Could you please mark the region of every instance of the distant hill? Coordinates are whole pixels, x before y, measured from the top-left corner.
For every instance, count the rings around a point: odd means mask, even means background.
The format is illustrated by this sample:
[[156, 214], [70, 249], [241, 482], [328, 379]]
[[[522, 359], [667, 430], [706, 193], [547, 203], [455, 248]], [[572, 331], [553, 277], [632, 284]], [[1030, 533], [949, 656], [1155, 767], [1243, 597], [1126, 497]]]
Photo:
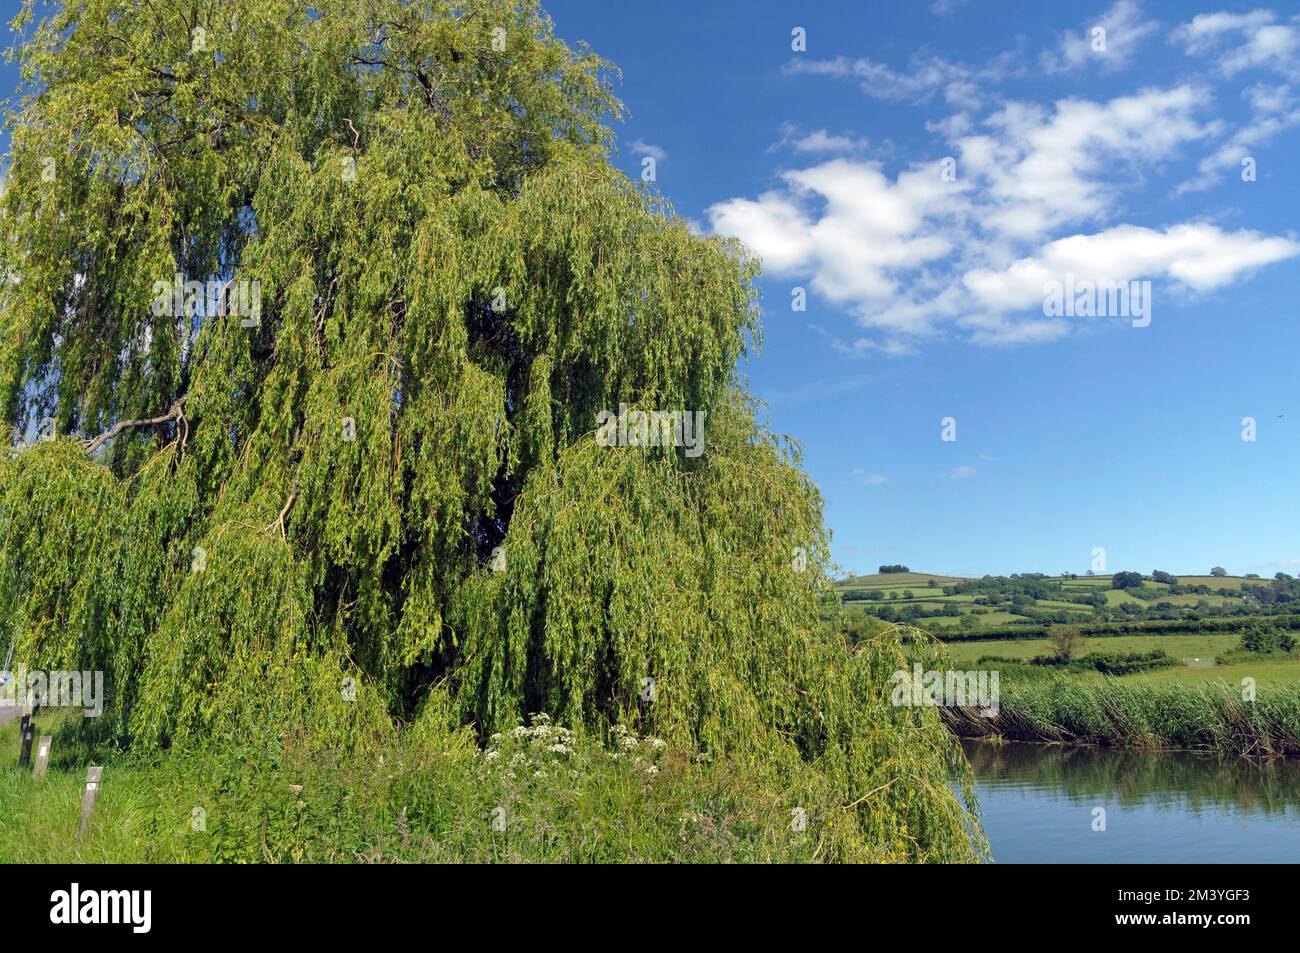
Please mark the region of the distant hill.
[[938, 585], [953, 584], [964, 581], [963, 577], [948, 576], [923, 573], [907, 572], [905, 573], [879, 573], [854, 577], [838, 582], [837, 586], [841, 588], [849, 587], [858, 588], [886, 587], [890, 588], [904, 586], [927, 585], [931, 579]]
[[[966, 577], [929, 573], [907, 572], [903, 573], [879, 573], [848, 577], [834, 583], [838, 587], [859, 587], [925, 584], [931, 578], [938, 584], [954, 584], [959, 582], [976, 580], [982, 577]], [[1272, 579], [1251, 578], [1240, 576], [1183, 575], [1174, 573], [1181, 585], [1205, 585], [1213, 589], [1239, 589], [1244, 584], [1268, 584]], [[1077, 584], [1109, 584], [1113, 574], [1100, 574], [1089, 576], [1081, 573], [1072, 579], [1068, 576], [1044, 576], [1045, 580]]]
[[1243, 586], [1273, 587], [1273, 580], [1228, 576], [1178, 576], [1174, 586], [1144, 576], [1141, 586], [1114, 590], [1112, 575], [1079, 576], [973, 578], [919, 572], [866, 574], [841, 580], [835, 584], [846, 607], [893, 621], [909, 621], [931, 629], [959, 625], [966, 629], [1025, 624], [1118, 622], [1203, 619], [1229, 615], [1300, 611], [1300, 582], [1278, 583], [1286, 590], [1281, 599], [1259, 590], [1243, 590]]

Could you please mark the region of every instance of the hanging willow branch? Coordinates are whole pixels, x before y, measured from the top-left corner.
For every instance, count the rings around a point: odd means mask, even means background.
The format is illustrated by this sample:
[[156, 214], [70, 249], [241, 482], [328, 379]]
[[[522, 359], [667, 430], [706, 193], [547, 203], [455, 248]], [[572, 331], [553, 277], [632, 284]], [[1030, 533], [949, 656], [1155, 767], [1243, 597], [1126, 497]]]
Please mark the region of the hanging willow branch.
[[[84, 421], [110, 421], [186, 394], [157, 416], [121, 420], [100, 436], [0, 452], [0, 627], [31, 670], [105, 669], [107, 692], [133, 745], [275, 744], [282, 731], [333, 752], [420, 719], [489, 736], [541, 711], [574, 729], [603, 734], [617, 724], [682, 749], [795, 767], [783, 797], [814, 790], [850, 807], [827, 822], [857, 824], [873, 859], [970, 860], [969, 818], [947, 783], [965, 761], [933, 708], [890, 704], [889, 678], [902, 664], [897, 632], [878, 632], [854, 652], [836, 625], [821, 497], [793, 451], [759, 422], [736, 369], [758, 327], [757, 261], [740, 243], [694, 234], [658, 194], [615, 168], [609, 119], [622, 116], [607, 62], [561, 42], [538, 0], [238, 0], [190, 5], [192, 23], [160, 21], [147, 2], [77, 0], [25, 37], [0, 216], [0, 339], [0, 424], [14, 425], [31, 404]], [[698, 415], [698, 460], [678, 446], [599, 445], [594, 435], [602, 411]], [[87, 456], [128, 430], [176, 423], [172, 466], [123, 441], [109, 468]], [[378, 69], [373, 26], [393, 23]]]

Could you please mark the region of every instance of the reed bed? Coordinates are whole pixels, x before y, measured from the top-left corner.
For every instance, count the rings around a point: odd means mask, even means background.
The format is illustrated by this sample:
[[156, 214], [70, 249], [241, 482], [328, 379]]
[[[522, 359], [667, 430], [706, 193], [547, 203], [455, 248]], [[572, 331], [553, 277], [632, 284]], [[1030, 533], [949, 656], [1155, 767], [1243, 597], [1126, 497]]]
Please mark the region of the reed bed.
[[1242, 687], [1219, 681], [1186, 684], [1107, 678], [1085, 681], [1062, 675], [1004, 686], [996, 715], [987, 717], [974, 708], [944, 708], [943, 719], [961, 737], [1000, 737], [1008, 740], [1089, 744], [1132, 747], [1211, 750], [1249, 757], [1300, 756], [1300, 686], [1269, 686], [1259, 689], [1254, 701], [1245, 699]]

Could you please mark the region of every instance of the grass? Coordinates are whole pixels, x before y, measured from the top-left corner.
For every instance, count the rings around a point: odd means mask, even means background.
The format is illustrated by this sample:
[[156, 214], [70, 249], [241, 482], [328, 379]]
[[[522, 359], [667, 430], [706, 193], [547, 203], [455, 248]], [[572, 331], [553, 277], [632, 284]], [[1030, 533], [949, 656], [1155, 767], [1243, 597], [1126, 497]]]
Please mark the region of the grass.
[[1186, 683], [1222, 680], [1230, 684], [1239, 685], [1244, 677], [1255, 678], [1257, 685], [1300, 685], [1300, 658], [1291, 658], [1283, 660], [1264, 660], [1221, 665], [1210, 668], [1196, 668], [1185, 666], [1148, 673], [1138, 677], [1160, 682], [1181, 682]]
[[[1099, 638], [1081, 637], [1074, 654], [1082, 655], [1092, 652], [1145, 652], [1160, 648], [1174, 658], [1213, 658], [1224, 651], [1237, 646], [1236, 636], [1224, 634], [1179, 634], [1164, 636], [1115, 636]], [[974, 663], [978, 658], [988, 655], [1012, 658], [1030, 658], [1051, 653], [1054, 649], [1048, 639], [1022, 639], [975, 642], [952, 642], [947, 646], [954, 661]], [[1198, 669], [1202, 673], [1210, 670]]]
[[[978, 662], [983, 655], [1025, 660], [1053, 652], [1047, 639], [953, 642], [947, 646], [953, 666], [1000, 670], [999, 716], [990, 720], [970, 712], [944, 710], [946, 723], [962, 737], [999, 737], [1006, 740], [1201, 749], [1241, 755], [1300, 756], [1300, 656], [1262, 658], [1209, 667], [1182, 665], [1118, 677], [1089, 673], [1067, 673], [1016, 662]], [[1110, 653], [1148, 652], [1158, 648], [1173, 657], [1211, 659], [1238, 646], [1238, 639], [1231, 633], [1081, 638], [1075, 650], [1076, 659], [1091, 652]], [[1254, 679], [1256, 701], [1243, 699], [1244, 678]]]
[[1246, 583], [1258, 584], [1268, 580], [1254, 580], [1236, 576], [1225, 576], [1221, 577], [1207, 576], [1178, 576], [1180, 583], [1187, 585], [1204, 585], [1214, 589], [1227, 589], [1238, 590]]
[[[981, 620], [981, 626], [1004, 625], [1028, 621], [1026, 617], [1000, 610], [993, 610], [975, 617]], [[960, 624], [960, 617], [938, 617], [919, 620], [926, 627], [949, 627]]]
[[[1288, 657], [1238, 661], [1231, 664], [1202, 667], [1184, 664], [1165, 669], [1122, 677], [1129, 679], [1147, 679], [1159, 682], [1201, 683], [1222, 680], [1239, 686], [1243, 677], [1253, 677], [1258, 685], [1300, 685], [1300, 655]], [[1105, 653], [1148, 652], [1158, 648], [1175, 659], [1199, 658], [1207, 661], [1238, 646], [1238, 640], [1234, 634], [1181, 634], [1150, 636], [1115, 636], [1100, 638], [1081, 638], [1075, 650], [1076, 658], [1092, 652]], [[1025, 660], [1054, 652], [1051, 643], [1045, 639], [951, 642], [946, 646], [954, 665], [975, 667], [981, 657], [990, 656]], [[1013, 679], [1026, 675], [1021, 668], [1004, 676]], [[999, 667], [994, 663], [987, 663], [984, 667]]]
[[[987, 663], [1001, 672], [999, 715], [991, 720], [974, 711], [944, 710], [945, 722], [963, 737], [999, 737], [1010, 740], [1199, 749], [1246, 755], [1300, 755], [1300, 654], [1296, 657], [1264, 658], [1204, 667], [1181, 665], [1118, 677], [1089, 672], [1068, 673], [1015, 662]], [[1076, 658], [1092, 653], [1144, 653], [1159, 649], [1174, 658], [1212, 659], [1239, 646], [1236, 632], [1230, 629], [1218, 632], [1180, 632], [1082, 637], [1075, 649]], [[976, 668], [983, 655], [1026, 660], [1054, 652], [1047, 638], [998, 639], [985, 641], [950, 641], [945, 644], [954, 668]], [[1245, 578], [1180, 576], [1181, 583], [1239, 590]], [[1108, 576], [1063, 580], [1068, 591], [1110, 586]], [[978, 616], [982, 628], [1010, 623], [1022, 617], [1001, 610]], [[944, 634], [960, 621], [957, 617], [924, 618], [922, 626]], [[1143, 603], [1128, 592], [1105, 589], [1108, 604]], [[840, 588], [868, 588], [892, 577], [862, 577]], [[1257, 693], [1256, 701], [1244, 701], [1242, 679], [1253, 678]], [[1167, 598], [1181, 602], [1222, 601], [1225, 597], [1188, 596]], [[912, 584], [914, 601], [933, 601], [935, 597]], [[1037, 604], [1045, 608], [1068, 609], [1060, 600], [1043, 600]], [[1166, 586], [1149, 582], [1148, 587], [1162, 589]], [[849, 602], [848, 606], [881, 604]]]
[[[156, 752], [146, 758], [101, 749], [91, 754], [71, 724], [42, 715], [41, 732], [57, 732], [50, 772], [43, 780], [16, 766], [17, 734], [14, 724], [0, 727], [0, 863], [359, 862], [887, 862], [903, 858], [865, 840], [853, 811], [869, 811], [872, 805], [845, 806], [814, 773], [785, 762], [695, 759], [652, 740], [618, 734], [607, 746], [552, 726], [544, 719], [496, 738], [485, 752], [474, 744], [468, 732], [423, 734], [412, 729], [382, 751], [347, 758], [285, 746], [199, 752]], [[106, 766], [100, 799], [86, 837], [76, 837], [85, 766], [89, 759]], [[794, 823], [795, 809], [804, 811], [804, 830]]]
[[1144, 601], [1137, 598], [1125, 590], [1115, 590], [1113, 589], [1104, 591], [1104, 596], [1109, 606], [1115, 606], [1125, 604], [1130, 604], [1142, 606], [1147, 605]]
[[1254, 701], [1244, 700], [1239, 686], [1220, 680], [1192, 684], [1158, 681], [1146, 676], [1139, 678], [1094, 677], [1085, 679], [1054, 674], [1048, 678], [1012, 680], [1002, 686], [996, 717], [984, 717], [973, 709], [943, 709], [944, 718], [955, 732], [964, 737], [999, 737], [1009, 740], [1208, 750], [1248, 756], [1300, 756], [1300, 685], [1261, 687]]
[[872, 574], [854, 577], [838, 584], [846, 588], [904, 588], [926, 587], [929, 581], [933, 579], [938, 587], [948, 584], [954, 584], [965, 580], [960, 577], [923, 573], [900, 573]]

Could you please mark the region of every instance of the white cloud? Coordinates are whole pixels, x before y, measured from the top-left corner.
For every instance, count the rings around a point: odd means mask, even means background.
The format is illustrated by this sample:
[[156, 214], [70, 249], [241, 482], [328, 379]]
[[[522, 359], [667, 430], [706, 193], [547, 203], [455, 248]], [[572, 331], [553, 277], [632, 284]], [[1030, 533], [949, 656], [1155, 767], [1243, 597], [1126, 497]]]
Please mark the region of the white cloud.
[[[1259, 267], [1296, 256], [1300, 245], [1289, 239], [1195, 222], [1152, 228], [1123, 223], [1095, 230], [1080, 227], [1113, 219], [1122, 190], [1188, 143], [1219, 134], [1221, 125], [1197, 118], [1211, 98], [1202, 88], [1185, 86], [1143, 91], [1101, 103], [1067, 98], [1050, 107], [1010, 102], [975, 128], [971, 121], [945, 124], [965, 133], [951, 142], [957, 155], [957, 181], [944, 181], [938, 161], [914, 166], [889, 178], [877, 163], [840, 157], [780, 174], [778, 186], [753, 199], [734, 197], [706, 209], [712, 231], [739, 236], [758, 253], [769, 276], [806, 281], [812, 292], [852, 313], [861, 325], [883, 333], [847, 342], [828, 334], [832, 346], [849, 355], [913, 353], [919, 340], [953, 330], [976, 344], [1005, 345], [1049, 341], [1070, 334], [1078, 323], [1043, 318], [1044, 285], [1067, 274], [1093, 281], [1153, 280], [1203, 293], [1234, 282]], [[1259, 87], [1252, 96], [1263, 106], [1289, 102], [1278, 89]]]
[[868, 485], [879, 485], [888, 482], [888, 477], [880, 474], [873, 473], [869, 473], [862, 469], [854, 467], [851, 472], [851, 476], [856, 480]]
[[736, 198], [719, 203], [706, 209], [713, 231], [742, 237], [761, 257], [765, 267], [778, 276], [791, 274], [807, 265], [811, 258], [810, 223], [794, 199], [775, 190], [761, 194], [756, 200]]
[[1275, 22], [1277, 16], [1270, 11], [1261, 9], [1247, 14], [1235, 14], [1224, 12], [1197, 15], [1191, 22], [1180, 27], [1175, 32], [1174, 37], [1183, 42], [1188, 52], [1199, 53], [1212, 49], [1223, 36], [1236, 32], [1251, 33]]
[[[866, 338], [859, 338], [850, 343], [832, 334], [816, 324], [808, 324], [809, 329], [828, 341], [833, 349], [849, 357], [860, 358], [871, 352], [883, 354], [890, 357], [899, 357], [916, 353], [916, 347], [909, 341], [899, 338], [892, 338], [882, 342]], [[819, 384], [819, 394], [821, 389]]]
[[1154, 165], [1175, 152], [1179, 146], [1217, 133], [1219, 125], [1198, 123], [1196, 113], [1210, 103], [1209, 93], [1197, 87], [1183, 85], [1167, 89], [1150, 89], [1102, 103], [1069, 98], [1056, 103], [1052, 114], [1033, 104], [1011, 103], [986, 120], [987, 132], [959, 137], [954, 144], [959, 150], [959, 174], [979, 180], [987, 186], [993, 199], [986, 223], [1008, 238], [1033, 240], [1062, 225], [1102, 218], [1110, 209], [1118, 181], [1111, 172], [1126, 164], [1130, 183], [1138, 161]]
[[854, 356], [861, 356], [870, 351], [878, 352], [890, 357], [903, 357], [917, 352], [915, 346], [906, 341], [897, 338], [893, 338], [883, 341], [878, 341], [866, 338], [858, 338], [851, 345], [839, 349]]
[[643, 155], [652, 157], [657, 162], [664, 162], [668, 157], [667, 152], [662, 147], [653, 144], [647, 143], [640, 139], [635, 139], [628, 147], [634, 155]]
[[1300, 567], [1300, 559], [1283, 559], [1270, 562], [1254, 564], [1248, 568], [1252, 570], [1279, 570], [1283, 571]]
[[1073, 275], [1076, 280], [1115, 281], [1170, 279], [1196, 291], [1207, 292], [1231, 283], [1256, 268], [1300, 255], [1300, 243], [1289, 239], [1264, 236], [1248, 230], [1227, 233], [1210, 224], [1184, 224], [1161, 230], [1124, 224], [1095, 234], [1078, 234], [1048, 243], [1032, 257], [1022, 258], [1003, 270], [978, 269], [967, 273], [962, 279], [981, 309], [996, 313], [1030, 309], [1042, 305], [1045, 284]]
[[974, 130], [974, 124], [969, 114], [964, 112], [960, 112], [936, 121], [927, 121], [925, 126], [927, 131], [941, 135], [947, 140], [952, 141], [969, 134]]
[[1259, 9], [1243, 14], [1220, 12], [1199, 15], [1173, 32], [1172, 41], [1181, 43], [1189, 55], [1216, 54], [1218, 69], [1227, 77], [1244, 70], [1258, 68], [1274, 70], [1292, 79], [1300, 78], [1300, 17], [1280, 24], [1276, 14], [1269, 10]]
[[1250, 156], [1261, 146], [1280, 132], [1300, 122], [1300, 108], [1287, 85], [1272, 86], [1261, 83], [1244, 90], [1243, 95], [1251, 104], [1251, 114], [1216, 151], [1200, 160], [1197, 176], [1179, 185], [1177, 194], [1203, 190], [1217, 184], [1230, 171], [1240, 171], [1243, 158]]
[[[1134, 0], [1119, 0], [1099, 18], [1086, 23], [1081, 32], [1070, 32], [1063, 35], [1056, 50], [1043, 53], [1039, 61], [1049, 74], [1081, 69], [1093, 62], [1105, 70], [1117, 70], [1127, 65], [1142, 38], [1158, 29], [1157, 22], [1143, 19], [1140, 5]], [[1104, 49], [1094, 49], [1094, 29], [1104, 30]]]
[[965, 479], [973, 476], [976, 472], [976, 468], [971, 465], [962, 465], [948, 471], [947, 476], [951, 479]]
[[867, 139], [829, 133], [826, 129], [818, 129], [804, 133], [796, 124], [786, 123], [781, 126], [782, 138], [767, 150], [773, 152], [788, 147], [797, 153], [854, 154], [863, 152], [871, 145]]
[[957, 190], [940, 180], [936, 166], [903, 173], [892, 183], [872, 164], [837, 158], [812, 167], [782, 174], [785, 190], [765, 192], [756, 200], [737, 198], [716, 204], [706, 211], [714, 231], [741, 236], [759, 255], [772, 275], [811, 274], [813, 290], [839, 304], [889, 300], [899, 292], [893, 273], [910, 270], [951, 253], [950, 239], [925, 227], [927, 217], [940, 213]]
[[1047, 343], [1067, 336], [1073, 331], [1069, 321], [1043, 318], [1023, 320], [1016, 320], [1002, 315], [980, 314], [961, 318], [957, 323], [968, 331], [970, 342], [980, 346], [1001, 347]]
[[879, 100], [913, 103], [927, 102], [940, 92], [948, 104], [965, 109], [977, 109], [980, 105], [979, 83], [1004, 78], [1009, 58], [1003, 57], [987, 67], [977, 69], [936, 56], [919, 54], [912, 57], [906, 70], [896, 70], [888, 65], [865, 58], [851, 58], [840, 56], [826, 61], [796, 57], [786, 67], [787, 73], [825, 76], [856, 80], [864, 94]]
[[[912, 104], [946, 102], [957, 110], [924, 124], [941, 141], [932, 159], [887, 174], [881, 161], [868, 161], [866, 140], [787, 124], [777, 148], [828, 159], [779, 173], [773, 187], [754, 198], [740, 196], [716, 203], [705, 211], [712, 231], [739, 236], [760, 255], [767, 275], [804, 283], [812, 294], [846, 310], [870, 333], [851, 339], [819, 330], [836, 350], [852, 356], [912, 354], [923, 339], [952, 334], [979, 345], [1002, 346], [1051, 341], [1080, 332], [1086, 319], [1043, 317], [1044, 286], [1051, 280], [1151, 281], [1181, 300], [1241, 281], [1256, 269], [1300, 255], [1300, 245], [1291, 238], [1217, 227], [1198, 217], [1148, 227], [1123, 222], [1123, 202], [1194, 147], [1201, 153], [1197, 172], [1178, 192], [1201, 190], [1240, 164], [1240, 158], [1300, 119], [1292, 84], [1257, 83], [1242, 92], [1251, 108], [1248, 119], [1233, 125], [1214, 115], [1215, 97], [1203, 82], [1144, 88], [1105, 101], [1071, 97], [1048, 103], [1005, 101], [981, 116], [981, 87], [1020, 72], [1006, 53], [979, 69], [926, 53], [912, 58], [906, 71], [865, 58], [793, 59], [786, 72], [853, 80], [873, 99]], [[1288, 37], [1296, 28], [1267, 11], [1199, 16], [1174, 35], [1192, 53], [1216, 52], [1227, 75], [1249, 63], [1280, 68], [1292, 47]], [[1042, 63], [1050, 72], [1084, 68], [1098, 55], [1102, 70], [1130, 63], [1143, 40], [1158, 29], [1135, 0], [1119, 0], [1080, 32], [1066, 34]], [[1093, 54], [1090, 30], [1095, 25], [1106, 29], [1106, 52]], [[939, 159], [945, 152], [956, 159], [956, 180], [945, 180]]]

